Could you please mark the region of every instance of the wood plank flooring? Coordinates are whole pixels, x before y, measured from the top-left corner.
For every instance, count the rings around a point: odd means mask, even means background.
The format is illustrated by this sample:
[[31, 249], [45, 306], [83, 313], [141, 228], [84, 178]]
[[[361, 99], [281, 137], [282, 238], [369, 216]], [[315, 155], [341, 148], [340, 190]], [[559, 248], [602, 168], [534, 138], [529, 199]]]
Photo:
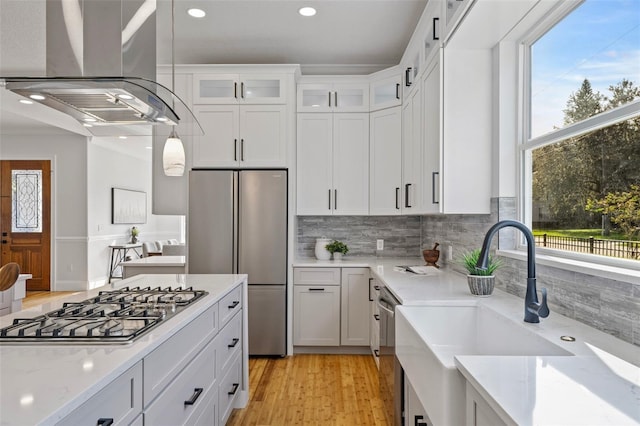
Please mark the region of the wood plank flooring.
[[371, 355], [337, 355], [299, 354], [285, 358], [250, 358], [250, 399], [247, 408], [233, 411], [227, 425], [270, 425], [274, 426], [305, 425], [387, 425], [378, 388], [378, 371]]

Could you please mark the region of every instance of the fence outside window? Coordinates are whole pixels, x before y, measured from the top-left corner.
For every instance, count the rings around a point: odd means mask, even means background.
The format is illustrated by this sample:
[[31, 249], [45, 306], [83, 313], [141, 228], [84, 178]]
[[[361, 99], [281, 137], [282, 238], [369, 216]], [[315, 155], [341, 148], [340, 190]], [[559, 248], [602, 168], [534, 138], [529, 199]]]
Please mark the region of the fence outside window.
[[558, 236], [553, 236], [546, 234], [534, 235], [536, 246], [569, 251], [594, 254], [619, 258], [640, 260], [640, 241], [616, 240], [609, 240], [597, 239], [593, 237], [585, 238]]

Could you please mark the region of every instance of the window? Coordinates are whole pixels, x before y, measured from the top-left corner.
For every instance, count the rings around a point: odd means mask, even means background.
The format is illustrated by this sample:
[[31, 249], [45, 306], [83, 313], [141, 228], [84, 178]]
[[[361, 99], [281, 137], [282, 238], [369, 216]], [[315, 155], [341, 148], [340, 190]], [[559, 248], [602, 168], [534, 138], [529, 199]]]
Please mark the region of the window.
[[585, 253], [640, 261], [640, 3], [635, 0], [586, 0], [566, 14], [544, 33], [526, 45], [529, 65], [527, 92], [528, 116], [525, 120], [525, 140], [521, 147], [524, 161], [524, 200], [525, 222], [530, 223], [536, 237], [536, 245], [563, 253]]

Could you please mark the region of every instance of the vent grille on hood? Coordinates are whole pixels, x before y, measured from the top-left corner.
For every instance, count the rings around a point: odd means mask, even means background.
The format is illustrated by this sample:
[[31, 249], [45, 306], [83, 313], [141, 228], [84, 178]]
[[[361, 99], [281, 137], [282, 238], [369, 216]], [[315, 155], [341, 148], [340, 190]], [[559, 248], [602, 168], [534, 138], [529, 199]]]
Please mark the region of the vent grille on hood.
[[189, 108], [171, 91], [154, 81], [156, 70], [156, 25], [155, 20], [156, 0], [46, 0], [47, 33], [47, 77], [0, 77], [7, 89], [67, 114], [84, 124], [92, 134], [104, 136], [109, 134], [108, 126], [140, 124], [180, 125], [179, 130], [182, 134], [202, 134], [202, 130]]

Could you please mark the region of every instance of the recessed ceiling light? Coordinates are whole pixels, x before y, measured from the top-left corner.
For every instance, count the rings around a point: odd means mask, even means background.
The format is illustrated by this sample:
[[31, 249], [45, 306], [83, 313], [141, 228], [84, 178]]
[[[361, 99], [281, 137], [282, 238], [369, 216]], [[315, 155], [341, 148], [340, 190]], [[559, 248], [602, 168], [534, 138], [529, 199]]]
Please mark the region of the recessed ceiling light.
[[127, 136], [119, 136], [119, 139], [127, 139]]
[[156, 120], [160, 122], [164, 122], [168, 121], [168, 118], [163, 116], [159, 117]]
[[21, 103], [30, 105], [34, 103], [33, 102], [27, 99], [22, 99], [18, 101]]
[[316, 9], [312, 7], [303, 7], [299, 9], [298, 13], [303, 16], [307, 17], [314, 16], [316, 13]]
[[88, 127], [93, 127], [93, 125], [88, 123], [83, 123], [83, 126]]
[[36, 100], [43, 100], [46, 98], [43, 95], [35, 94], [31, 95], [30, 94], [30, 98]]
[[206, 14], [206, 12], [200, 9], [194, 8], [192, 8], [188, 10], [188, 14], [193, 17], [197, 18], [201, 18], [205, 16]]

